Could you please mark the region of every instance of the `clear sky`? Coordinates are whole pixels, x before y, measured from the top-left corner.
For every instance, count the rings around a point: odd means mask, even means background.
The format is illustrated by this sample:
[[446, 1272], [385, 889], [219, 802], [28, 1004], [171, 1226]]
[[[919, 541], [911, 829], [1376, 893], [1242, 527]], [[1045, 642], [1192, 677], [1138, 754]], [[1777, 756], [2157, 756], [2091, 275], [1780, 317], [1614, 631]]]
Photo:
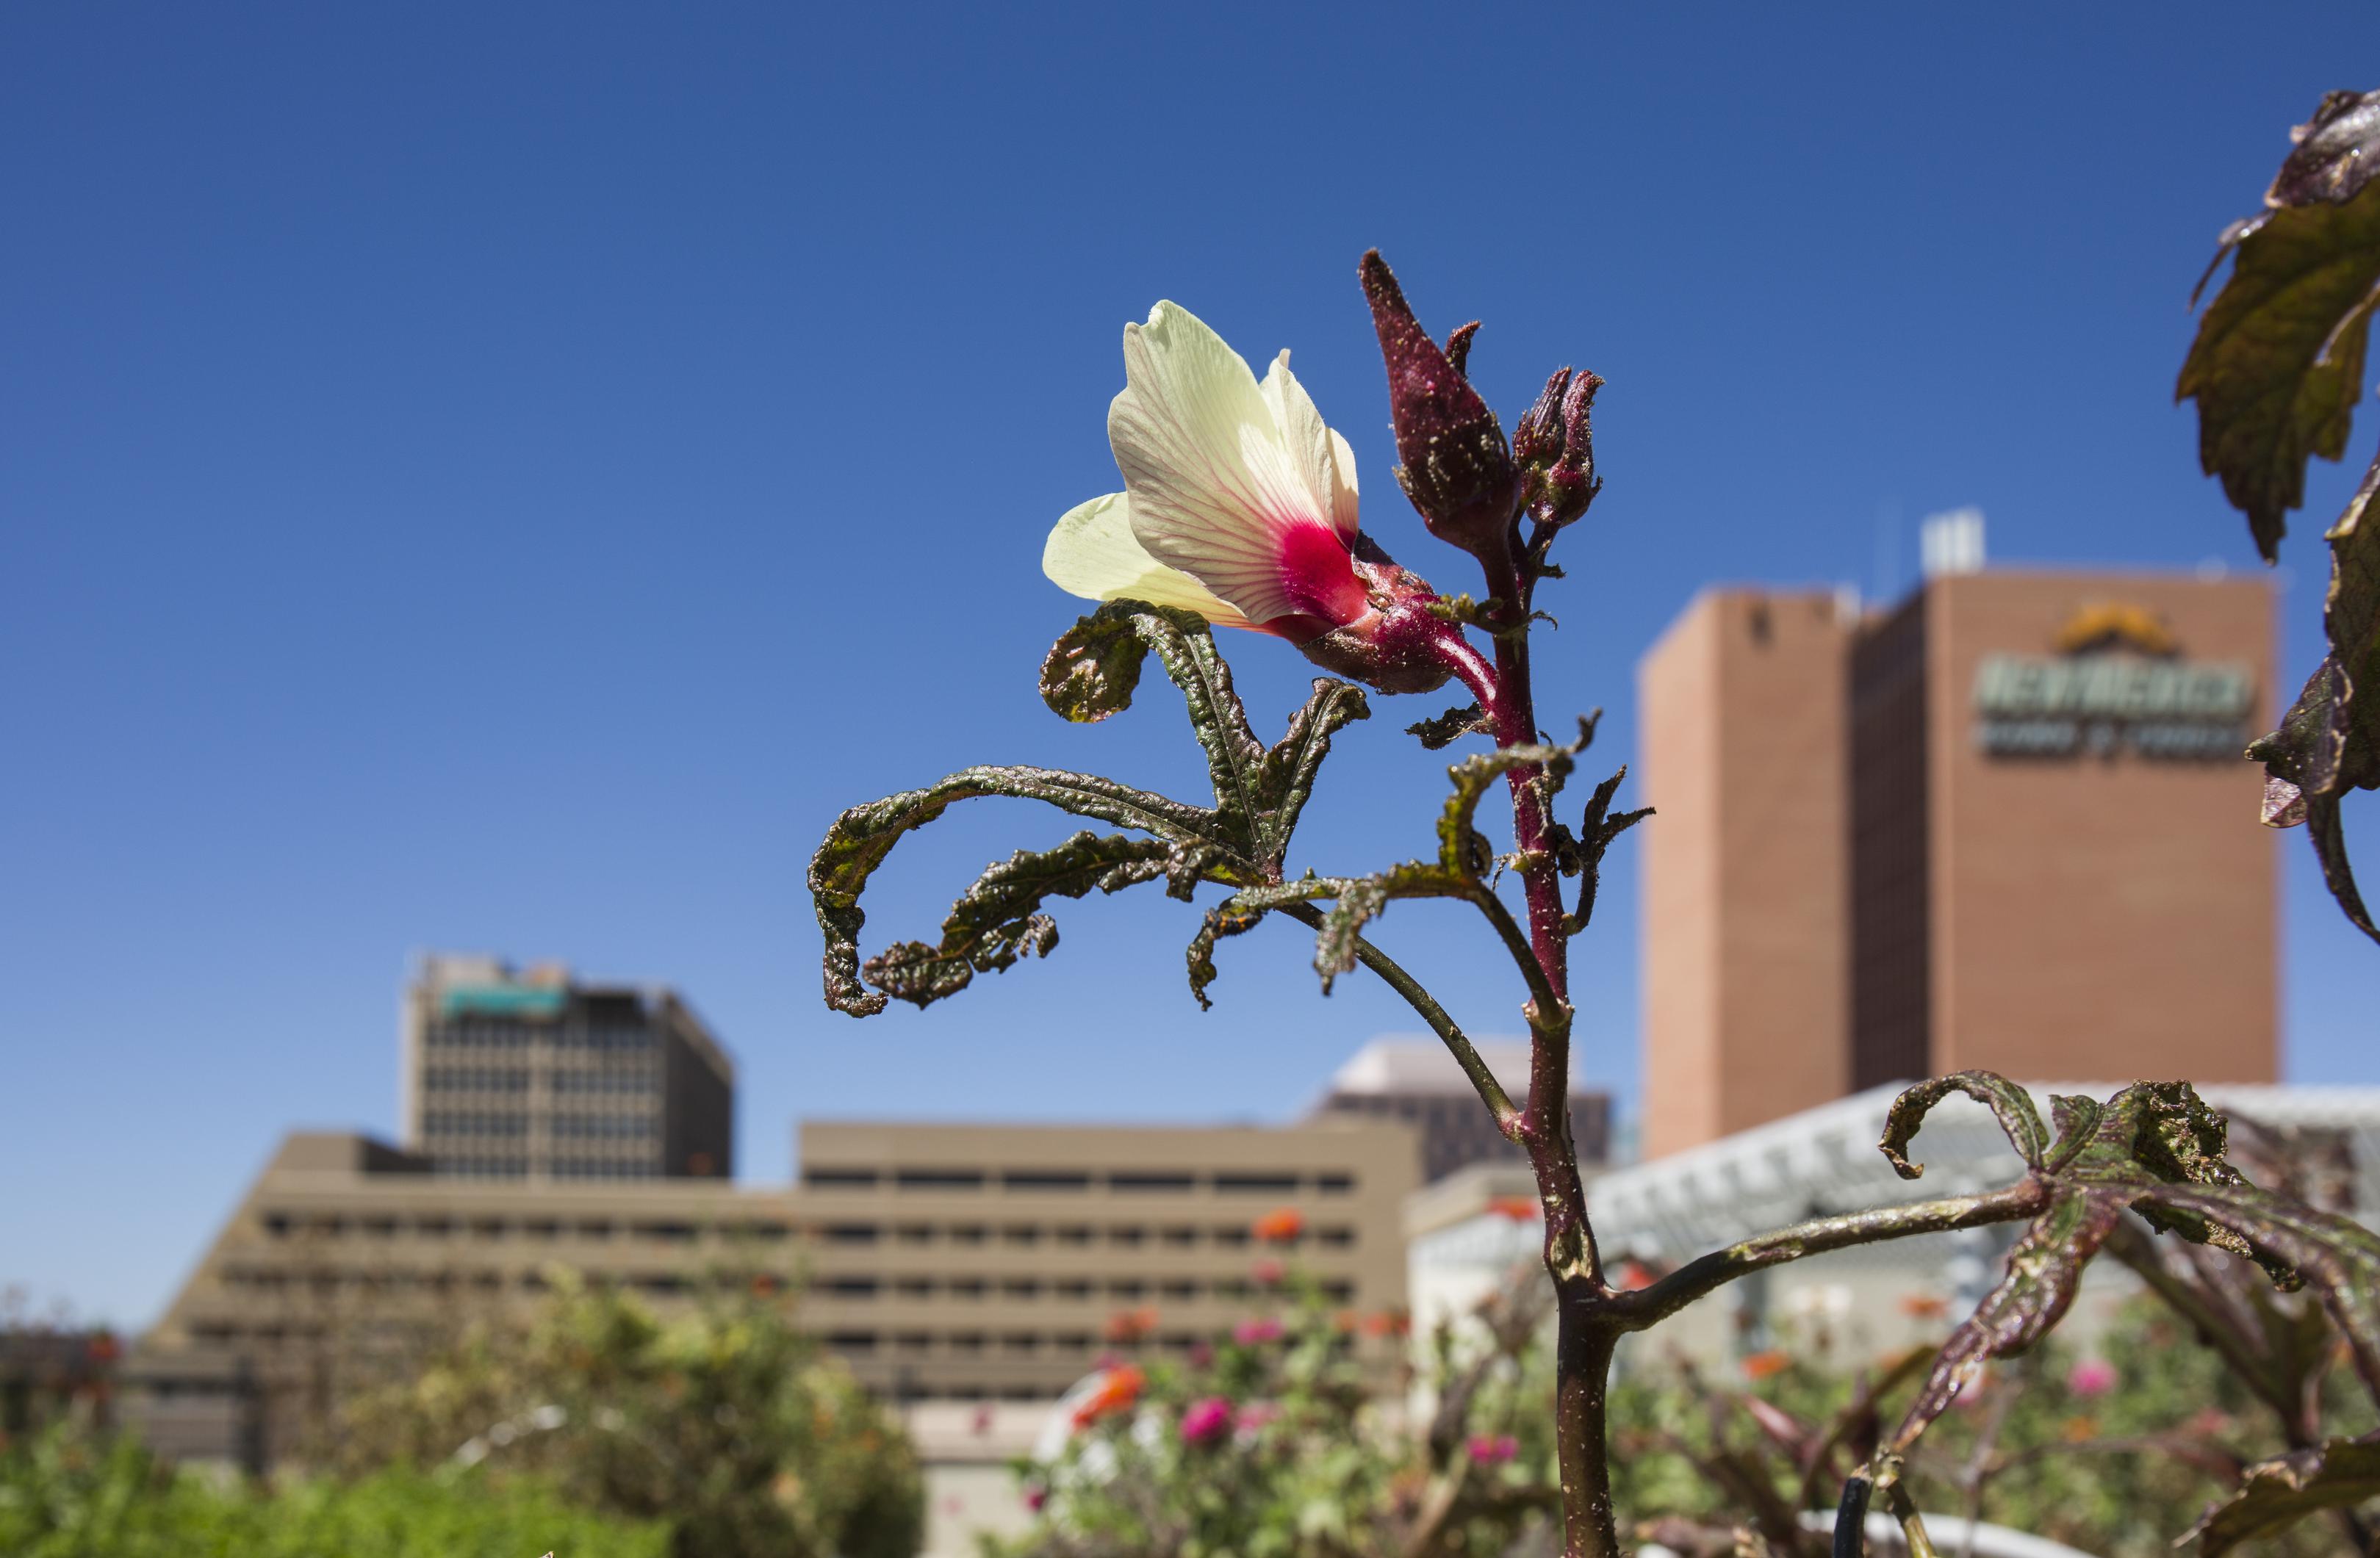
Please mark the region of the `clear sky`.
[[[1422, 574], [1463, 582], [1399, 499], [1357, 256], [1380, 245], [1434, 329], [1483, 317], [1473, 373], [1511, 418], [1558, 362], [1598, 368], [1605, 495], [1569, 550], [1539, 687], [1546, 717], [1608, 705], [1601, 762], [1632, 754], [1634, 658], [1698, 586], [1718, 579], [1907, 585], [1923, 513], [1981, 505], [1996, 560], [2252, 566], [2243, 525], [2196, 472], [2193, 417], [2171, 404], [2192, 286], [2222, 224], [2250, 209], [2319, 93], [2380, 75], [2380, 11], [2296, 6], [2285, 33], [2232, 6], [16, 6], [0, 22], [0, 1280], [128, 1324], [152, 1317], [286, 1127], [395, 1128], [397, 989], [415, 948], [485, 949], [682, 986], [738, 1056], [742, 1176], [782, 1178], [799, 1116], [1280, 1119], [1365, 1036], [1413, 1025], [1371, 981], [1316, 996], [1305, 934], [1285, 924], [1226, 947], [1217, 1011], [1201, 1016], [1181, 981], [1192, 912], [1150, 893], [1061, 910], [1062, 949], [939, 1008], [856, 1023], [821, 1006], [804, 865], [838, 809], [981, 759], [1092, 767], [1194, 793], [1200, 771], [1168, 695], [1101, 728], [1064, 727], [1035, 697], [1038, 658], [1077, 611], [1037, 569], [1050, 522], [1117, 481], [1102, 429], [1123, 323], [1174, 297], [1259, 362], [1281, 346], [1360, 458], [1367, 529]], [[2288, 1072], [2303, 1081], [2374, 1081], [2380, 964], [2337, 919], [2294, 836], [2285, 849]], [[1357, 869], [1423, 848], [1442, 775], [1402, 734], [1404, 700], [1350, 733], [1306, 822], [1306, 862]], [[880, 879], [871, 931], [922, 936], [985, 859], [1070, 831], [1067, 818], [988, 803], [905, 848]], [[1635, 851], [1621, 847], [1579, 965], [1585, 1077], [1633, 1091]], [[1479, 1032], [1518, 1027], [1509, 980], [1455, 911], [1402, 905], [1380, 927]], [[2314, 656], [2319, 524], [2289, 542], [2286, 670], [2292, 689]], [[1278, 645], [1231, 643], [1261, 727], [1278, 725], [1310, 669]], [[2325, 467], [2313, 501], [2326, 517], [2349, 483]]]

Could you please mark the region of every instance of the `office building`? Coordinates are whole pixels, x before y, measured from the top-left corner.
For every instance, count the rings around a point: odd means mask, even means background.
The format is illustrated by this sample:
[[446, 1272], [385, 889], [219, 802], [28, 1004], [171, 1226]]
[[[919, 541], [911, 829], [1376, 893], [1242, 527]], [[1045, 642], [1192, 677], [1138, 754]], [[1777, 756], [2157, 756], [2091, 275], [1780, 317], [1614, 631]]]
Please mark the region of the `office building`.
[[[1358, 1310], [1395, 1310], [1404, 1302], [1400, 1205], [1415, 1185], [1414, 1134], [1395, 1123], [1334, 1120], [1287, 1129], [992, 1126], [810, 1122], [802, 1127], [799, 1186], [751, 1189], [687, 1177], [534, 1182], [438, 1174], [427, 1159], [350, 1133], [288, 1136], [129, 1362], [129, 1409], [161, 1448], [208, 1458], [282, 1455], [361, 1368], [478, 1313], [496, 1313], [544, 1295], [561, 1270], [668, 1305], [691, 1300], [708, 1283], [768, 1274], [800, 1288], [801, 1319], [871, 1387], [896, 1400], [1052, 1401], [1107, 1352], [1183, 1351], [1288, 1299], [1267, 1265], [1288, 1265], [1316, 1282], [1330, 1303]], [[1254, 1225], [1282, 1210], [1297, 1213], [1295, 1235], [1267, 1241]]]
[[517, 1179], [727, 1178], [733, 1172], [733, 1064], [687, 1004], [667, 988], [575, 983], [559, 964], [519, 969], [491, 957], [432, 955], [423, 959], [403, 1001], [404, 1146], [441, 1174]]
[[2274, 646], [2270, 593], [2262, 580], [1981, 568], [1980, 519], [1961, 516], [1972, 528], [1928, 538], [1933, 576], [1891, 611], [1868, 614], [1840, 593], [1722, 587], [1699, 595], [1641, 664], [1643, 801], [1659, 815], [1636, 835], [1644, 858], [1645, 1158], [1657, 1158], [1878, 1085], [1970, 1067], [2039, 1078], [2185, 1077], [2204, 1082], [2267, 1083], [2277, 1076], [2276, 859], [2271, 834], [2256, 825], [2261, 773], [2240, 752], [2270, 719]]
[[[1524, 1162], [1521, 1149], [1502, 1135], [1469, 1081], [1440, 1041], [1429, 1038], [1372, 1040], [1337, 1069], [1327, 1093], [1308, 1115], [1311, 1119], [1344, 1117], [1395, 1119], [1408, 1123], [1419, 1132], [1422, 1181], [1434, 1182], [1474, 1163]], [[1581, 1164], [1593, 1167], [1607, 1162], [1609, 1148], [1610, 1100], [1608, 1093], [1574, 1090], [1571, 1096], [1572, 1130]], [[1516, 1104], [1525, 1099], [1529, 1083], [1529, 1045], [1522, 1041], [1477, 1041], [1475, 1048]]]

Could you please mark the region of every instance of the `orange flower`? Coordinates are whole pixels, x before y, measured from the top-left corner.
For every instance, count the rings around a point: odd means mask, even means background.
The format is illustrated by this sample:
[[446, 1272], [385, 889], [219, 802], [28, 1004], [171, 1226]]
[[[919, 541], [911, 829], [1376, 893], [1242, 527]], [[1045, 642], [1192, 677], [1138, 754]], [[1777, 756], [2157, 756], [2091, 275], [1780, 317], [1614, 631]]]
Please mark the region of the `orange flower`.
[[2063, 1419], [2060, 1429], [2061, 1438], [2070, 1443], [2086, 1443], [2096, 1437], [2099, 1427], [2095, 1418], [2087, 1415], [2075, 1415]]
[[1077, 1406], [1072, 1419], [1076, 1429], [1086, 1428], [1102, 1419], [1129, 1409], [1137, 1403], [1146, 1386], [1146, 1375], [1137, 1367], [1123, 1366], [1107, 1371], [1090, 1395]]
[[1917, 1320], [1932, 1320], [1940, 1318], [1947, 1314], [1949, 1308], [1948, 1300], [1937, 1295], [1919, 1292], [1902, 1295], [1899, 1301], [1899, 1307], [1904, 1314]]
[[1640, 1262], [1631, 1260], [1622, 1262], [1617, 1271], [1617, 1286], [1623, 1291], [1633, 1291], [1651, 1286], [1656, 1279], [1650, 1270]]
[[1741, 1359], [1740, 1366], [1746, 1378], [1755, 1381], [1767, 1379], [1784, 1371], [1791, 1363], [1790, 1357], [1781, 1350], [1770, 1348], [1750, 1354]]
[[1501, 1217], [1516, 1223], [1537, 1221], [1542, 1214], [1538, 1202], [1533, 1198], [1523, 1196], [1500, 1196], [1489, 1199], [1486, 1208], [1489, 1214]]
[[1410, 1318], [1403, 1310], [1389, 1310], [1375, 1312], [1365, 1316], [1362, 1322], [1362, 1329], [1365, 1335], [1376, 1337], [1404, 1335], [1410, 1331]]
[[1113, 1343], [1128, 1343], [1144, 1339], [1155, 1330], [1160, 1316], [1154, 1307], [1143, 1307], [1111, 1315], [1105, 1327], [1105, 1339]]
[[1253, 1236], [1258, 1240], [1273, 1243], [1288, 1243], [1295, 1241], [1303, 1233], [1305, 1223], [1302, 1214], [1293, 1207], [1282, 1207], [1268, 1213], [1257, 1219], [1252, 1227]]

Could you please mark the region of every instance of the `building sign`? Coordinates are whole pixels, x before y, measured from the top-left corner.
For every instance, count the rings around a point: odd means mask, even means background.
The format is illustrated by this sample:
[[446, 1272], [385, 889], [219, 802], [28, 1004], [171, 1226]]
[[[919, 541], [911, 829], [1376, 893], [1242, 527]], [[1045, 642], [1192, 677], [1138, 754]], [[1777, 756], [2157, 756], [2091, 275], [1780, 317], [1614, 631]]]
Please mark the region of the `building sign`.
[[2168, 760], [2239, 759], [2249, 738], [2244, 726], [2256, 703], [2253, 668], [2242, 662], [2194, 662], [2180, 658], [2174, 640], [2154, 615], [2136, 606], [2095, 605], [2084, 608], [2057, 638], [2063, 654], [2052, 656], [1989, 655], [1978, 666], [1973, 693], [1976, 746], [1992, 755], [2052, 757], [2132, 750], [2144, 757]]

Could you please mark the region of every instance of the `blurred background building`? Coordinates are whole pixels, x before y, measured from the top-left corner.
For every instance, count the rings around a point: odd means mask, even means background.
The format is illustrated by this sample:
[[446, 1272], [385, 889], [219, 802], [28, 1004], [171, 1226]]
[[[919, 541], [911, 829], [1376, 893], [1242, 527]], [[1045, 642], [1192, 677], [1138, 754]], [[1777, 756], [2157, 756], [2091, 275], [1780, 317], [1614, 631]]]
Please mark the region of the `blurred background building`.
[[2277, 865], [2270, 834], [2253, 826], [2262, 775], [2240, 752], [2270, 718], [2275, 640], [2270, 589], [2262, 580], [1984, 569], [1981, 516], [1966, 511], [1928, 526], [1928, 579], [1893, 609], [1868, 612], [1847, 592], [1715, 587], [1698, 596], [1641, 663], [1644, 795], [1659, 820], [1644, 831], [1644, 1154], [1657, 1159], [1876, 1085], [1978, 1066], [2026, 1078], [2188, 1077], [2206, 1082], [2270, 1082], [2277, 1074]]
[[560, 963], [519, 969], [492, 957], [435, 954], [423, 958], [403, 1000], [404, 1145], [440, 1173], [502, 1178], [612, 1179], [674, 1177], [725, 1178], [732, 1177], [734, 1065], [685, 1000], [668, 988], [575, 984]]
[[[1377, 1039], [1366, 1045], [1335, 1072], [1327, 1093], [1309, 1112], [1309, 1119], [1346, 1117], [1395, 1119], [1413, 1125], [1418, 1130], [1422, 1181], [1433, 1183], [1475, 1163], [1524, 1163], [1522, 1150], [1500, 1132], [1464, 1073], [1436, 1037]], [[1580, 1161], [1588, 1166], [1604, 1165], [1610, 1153], [1611, 1102], [1608, 1093], [1573, 1088], [1571, 1096], [1572, 1129]], [[1525, 1098], [1529, 1082], [1529, 1045], [1524, 1041], [1478, 1040], [1474, 1046], [1512, 1099]]]

